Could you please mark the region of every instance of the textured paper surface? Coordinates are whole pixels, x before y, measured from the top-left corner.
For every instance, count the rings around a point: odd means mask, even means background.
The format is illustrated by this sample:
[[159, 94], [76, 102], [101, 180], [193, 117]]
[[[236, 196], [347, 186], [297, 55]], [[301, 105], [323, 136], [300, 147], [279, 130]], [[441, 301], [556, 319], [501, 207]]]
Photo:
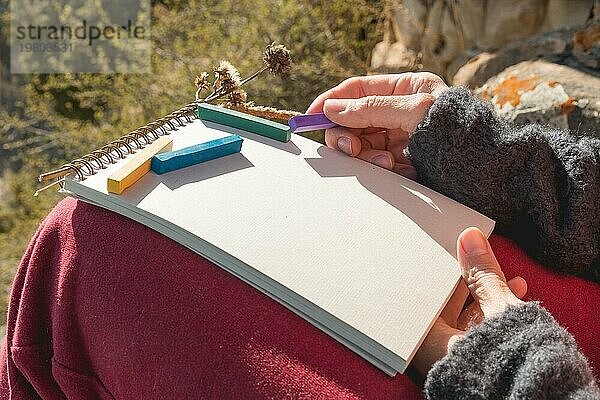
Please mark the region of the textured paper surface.
[[406, 366], [394, 356], [408, 362], [453, 290], [460, 275], [455, 258], [456, 237], [466, 227], [477, 226], [489, 235], [493, 227], [493, 221], [441, 195], [396, 174], [337, 152], [297, 135], [287, 144], [237, 130], [196, 120], [172, 133], [174, 150], [235, 133], [246, 139], [240, 153], [161, 175], [150, 172], [121, 195], [107, 194], [106, 177], [120, 165], [114, 165], [80, 183], [69, 181], [65, 188], [81, 197], [139, 220], [213, 260], [245, 279], [258, 281], [257, 286], [293, 309], [306, 313], [320, 324], [326, 326], [367, 353], [373, 352], [378, 359], [400, 371]]

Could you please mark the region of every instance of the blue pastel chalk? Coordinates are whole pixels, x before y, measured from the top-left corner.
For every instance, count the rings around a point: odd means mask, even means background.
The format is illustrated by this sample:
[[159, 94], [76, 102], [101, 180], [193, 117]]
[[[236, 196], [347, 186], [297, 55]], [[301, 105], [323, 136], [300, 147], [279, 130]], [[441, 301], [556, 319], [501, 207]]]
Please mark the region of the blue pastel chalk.
[[237, 135], [232, 135], [226, 137], [173, 151], [157, 154], [152, 159], [151, 164], [151, 168], [154, 173], [161, 174], [183, 168], [239, 152], [241, 151], [243, 139]]
[[309, 131], [332, 128], [338, 126], [338, 125], [327, 118], [324, 113], [316, 113], [314, 114], [307, 114], [295, 116], [289, 119], [288, 124], [292, 133], [304, 132]]

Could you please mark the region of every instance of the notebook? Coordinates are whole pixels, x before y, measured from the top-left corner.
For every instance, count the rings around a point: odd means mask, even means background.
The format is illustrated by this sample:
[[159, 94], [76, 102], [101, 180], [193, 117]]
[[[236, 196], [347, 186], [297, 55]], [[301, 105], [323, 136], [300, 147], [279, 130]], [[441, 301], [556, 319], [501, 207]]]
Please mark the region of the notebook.
[[[277, 301], [391, 376], [404, 371], [461, 279], [456, 257], [456, 238], [468, 226], [477, 226], [488, 236], [495, 223], [481, 214], [402, 176], [335, 151], [302, 136], [292, 135], [289, 142], [283, 143], [258, 135], [191, 117], [193, 110], [186, 113], [130, 134], [128, 147], [117, 141], [67, 166], [68, 174], [64, 180], [63, 192], [87, 202], [108, 209], [144, 224], [194, 251]], [[173, 140], [173, 150], [235, 134], [243, 138], [242, 152], [160, 175], [150, 172], [120, 195], [107, 193], [107, 177], [124, 165], [136, 139], [140, 147], [167, 133]]]

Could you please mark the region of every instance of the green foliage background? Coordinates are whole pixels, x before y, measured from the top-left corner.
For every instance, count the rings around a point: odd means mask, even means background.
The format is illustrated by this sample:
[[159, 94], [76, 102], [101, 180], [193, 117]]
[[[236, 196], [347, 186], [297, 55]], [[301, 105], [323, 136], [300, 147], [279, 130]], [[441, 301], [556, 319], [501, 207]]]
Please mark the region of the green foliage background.
[[316, 95], [350, 76], [366, 74], [369, 61], [369, 53], [382, 34], [383, 0], [300, 0], [257, 1], [243, 0], [174, 0], [152, 1], [153, 74], [112, 74], [10, 75], [8, 48], [10, 19], [7, 0], [0, 1], [0, 326], [6, 319], [7, 301], [14, 272], [30, 239], [41, 220], [62, 196], [52, 191], [33, 198], [39, 173], [60, 165], [146, 123], [164, 115], [193, 100], [195, 75], [209, 70], [222, 59], [227, 59], [239, 69], [243, 78], [255, 71], [262, 64], [262, 52], [266, 44], [274, 41], [285, 44], [291, 50], [294, 66], [289, 77], [279, 78], [265, 75], [245, 86], [249, 99], [258, 104], [303, 111]]

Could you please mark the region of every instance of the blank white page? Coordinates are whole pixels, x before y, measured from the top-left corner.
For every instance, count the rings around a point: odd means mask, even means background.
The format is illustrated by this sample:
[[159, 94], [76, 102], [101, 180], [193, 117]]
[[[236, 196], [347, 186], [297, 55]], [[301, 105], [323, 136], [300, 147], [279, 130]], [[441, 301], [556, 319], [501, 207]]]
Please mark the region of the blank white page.
[[[323, 310], [355, 328], [408, 362], [429, 328], [447, 301], [460, 276], [455, 256], [457, 236], [466, 227], [477, 226], [488, 236], [495, 225], [492, 220], [450, 199], [399, 175], [327, 148], [295, 134], [289, 143], [282, 143], [238, 130], [197, 120], [171, 133], [174, 150], [235, 133], [245, 138], [240, 153], [160, 175], [150, 172], [121, 195], [107, 194], [107, 176], [121, 166], [121, 161], [79, 183], [96, 191], [98, 196], [83, 195], [76, 182], [68, 180], [65, 189], [107, 208], [111, 200], [146, 212], [171, 223], [222, 250], [244, 264], [269, 277]], [[188, 240], [185, 244], [199, 252], [204, 252]]]

